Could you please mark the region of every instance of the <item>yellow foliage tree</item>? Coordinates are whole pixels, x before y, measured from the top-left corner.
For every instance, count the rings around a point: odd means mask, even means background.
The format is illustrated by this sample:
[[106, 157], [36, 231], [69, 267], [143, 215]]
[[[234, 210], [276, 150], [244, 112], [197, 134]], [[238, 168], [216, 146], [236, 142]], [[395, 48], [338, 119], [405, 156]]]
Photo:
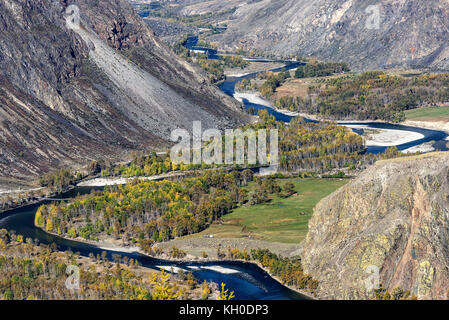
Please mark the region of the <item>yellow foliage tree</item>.
[[53, 222], [51, 218], [47, 218], [46, 229], [48, 231], [52, 231], [53, 229]]
[[221, 285], [221, 290], [217, 297], [217, 300], [231, 300], [236, 297], [235, 296], [234, 291], [233, 291], [229, 293], [229, 289], [225, 289], [226, 286], [223, 282]]
[[176, 300], [181, 296], [182, 292], [171, 285], [169, 281], [171, 276], [163, 270], [160, 275], [154, 272], [150, 277], [150, 281], [153, 289], [152, 296], [153, 300]]
[[42, 214], [41, 209], [40, 207], [39, 209], [36, 213], [35, 218], [35, 225], [39, 227], [43, 227], [44, 225], [45, 220]]

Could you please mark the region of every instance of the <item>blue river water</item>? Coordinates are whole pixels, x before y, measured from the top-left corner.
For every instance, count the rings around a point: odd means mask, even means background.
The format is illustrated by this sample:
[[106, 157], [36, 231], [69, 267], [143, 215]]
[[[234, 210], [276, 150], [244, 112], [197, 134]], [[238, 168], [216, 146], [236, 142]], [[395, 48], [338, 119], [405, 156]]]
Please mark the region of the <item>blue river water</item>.
[[[308, 298], [280, 284], [255, 264], [239, 262], [226, 262], [222, 261], [203, 263], [193, 261], [191, 262], [176, 263], [149, 257], [141, 254], [107, 250], [93, 245], [65, 239], [49, 234], [34, 226], [34, 214], [41, 203], [0, 214], [0, 229], [14, 230], [18, 234], [37, 240], [43, 244], [50, 244], [55, 243], [60, 251], [70, 250], [74, 252], [79, 252], [82, 256], [87, 256], [91, 253], [100, 255], [104, 250], [111, 260], [113, 254], [117, 254], [138, 260], [141, 265], [156, 269], [160, 266], [181, 268], [192, 272], [199, 281], [212, 281], [219, 284], [226, 283], [228, 288], [235, 291], [237, 300], [303, 300]], [[417, 132], [422, 134], [424, 138], [397, 146], [400, 151], [427, 142], [434, 141], [434, 147], [440, 150], [448, 150], [445, 139], [448, 137], [446, 133], [439, 131], [375, 122], [377, 123], [363, 123], [363, 125], [375, 129], [391, 129]], [[236, 83], [244, 78], [254, 78], [258, 73], [253, 73], [242, 77], [230, 77], [219, 86], [229, 96], [234, 96]], [[258, 110], [266, 110], [280, 121], [289, 122], [292, 118], [273, 109], [268, 106], [255, 104], [243, 99], [246, 108], [252, 107]], [[218, 58], [217, 50], [206, 48], [197, 47], [197, 38], [189, 38], [187, 44], [190, 49], [201, 50], [209, 50], [209, 57]], [[95, 188], [79, 187], [58, 197], [68, 199], [80, 194], [88, 193]], [[272, 71], [290, 70], [299, 66], [302, 62], [280, 61], [285, 63], [285, 67], [273, 69]], [[367, 152], [376, 153], [383, 152], [387, 147], [369, 147]], [[221, 272], [216, 266], [227, 269], [232, 269], [234, 273]], [[260, 59], [260, 62], [271, 62], [271, 60]], [[348, 125], [361, 125], [357, 122]]]
[[[100, 254], [105, 251], [110, 260], [113, 254], [119, 254], [123, 257], [128, 257], [138, 261], [143, 266], [155, 269], [161, 269], [158, 267], [167, 267], [169, 272], [171, 267], [176, 267], [192, 272], [199, 282], [207, 281], [219, 284], [225, 283], [230, 290], [235, 292], [236, 300], [303, 300], [307, 297], [283, 286], [271, 277], [263, 270], [256, 265], [251, 263], [222, 261], [201, 263], [195, 261], [179, 263], [157, 259], [135, 252], [134, 253], [115, 251], [100, 248], [94, 245], [70, 240], [49, 234], [34, 225], [35, 212], [42, 203], [39, 203], [0, 214], [0, 229], [14, 230], [19, 235], [36, 240], [41, 244], [56, 244], [59, 251], [68, 251], [77, 252], [86, 257], [91, 253], [95, 255]], [[90, 193], [92, 189], [102, 189], [100, 188], [78, 187], [58, 197], [60, 199], [69, 199], [77, 195]], [[234, 273], [223, 272], [219, 268], [224, 268]]]
[[[364, 123], [358, 122], [353, 122], [343, 124], [349, 127], [362, 125], [370, 129], [385, 129], [412, 132], [420, 133], [423, 137], [417, 140], [405, 143], [397, 144], [396, 147], [401, 151], [426, 143], [433, 142], [433, 146], [435, 150], [444, 151], [448, 151], [447, 140], [448, 136], [444, 131], [432, 130], [395, 124], [375, 122]], [[236, 84], [244, 79], [252, 79], [256, 77], [258, 73], [257, 72], [237, 77], [229, 77], [218, 86], [223, 92], [232, 97], [234, 96]], [[279, 112], [267, 105], [257, 104], [251, 102], [243, 98], [243, 103], [246, 109], [253, 108], [257, 111], [262, 110], [267, 110], [269, 114], [274, 115], [276, 120], [288, 123], [293, 117]], [[214, 49], [198, 46], [198, 36], [192, 36], [186, 40], [185, 47], [191, 50], [201, 51], [208, 54], [210, 59], [219, 59], [219, 53]], [[279, 62], [285, 65], [278, 68], [270, 69], [270, 71], [276, 72], [292, 70], [305, 63], [294, 61], [260, 59], [253, 59], [250, 61], [265, 62]], [[367, 152], [375, 154], [383, 153], [389, 146], [367, 146]], [[353, 131], [359, 134], [363, 134], [363, 130], [354, 128]], [[306, 119], [309, 122], [314, 120]]]

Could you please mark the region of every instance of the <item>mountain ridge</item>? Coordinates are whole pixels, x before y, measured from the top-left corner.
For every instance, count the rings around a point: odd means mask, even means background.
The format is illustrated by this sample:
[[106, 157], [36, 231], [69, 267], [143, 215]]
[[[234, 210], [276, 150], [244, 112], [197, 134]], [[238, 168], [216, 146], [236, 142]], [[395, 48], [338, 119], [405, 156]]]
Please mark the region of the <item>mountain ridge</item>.
[[228, 29], [224, 34], [212, 36], [209, 40], [219, 42], [223, 49], [233, 50], [240, 47], [247, 50], [256, 49], [277, 55], [298, 55], [326, 60], [347, 62], [355, 69], [372, 69], [388, 67], [428, 68], [440, 70], [449, 70], [449, 49], [448, 45], [449, 33], [448, 19], [449, 15], [449, 2], [445, 0], [420, 1], [416, 0], [391, 0], [373, 1], [351, 0], [342, 1], [328, 0], [311, 1], [303, 0], [264, 0], [242, 5], [236, 0], [236, 4], [240, 4], [228, 24]]

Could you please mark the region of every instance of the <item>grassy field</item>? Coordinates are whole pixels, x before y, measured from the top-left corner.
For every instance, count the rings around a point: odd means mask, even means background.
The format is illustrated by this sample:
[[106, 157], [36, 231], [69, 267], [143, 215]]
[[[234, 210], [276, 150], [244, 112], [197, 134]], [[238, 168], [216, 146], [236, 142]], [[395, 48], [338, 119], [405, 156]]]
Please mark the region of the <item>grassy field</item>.
[[[305, 238], [308, 228], [308, 222], [313, 212], [313, 209], [320, 200], [350, 181], [346, 179], [282, 179], [277, 182], [282, 186], [288, 181], [293, 182], [298, 195], [284, 200], [273, 195], [271, 203], [258, 205], [249, 207], [240, 207], [224, 217], [222, 224], [214, 224], [206, 230], [200, 233], [186, 238], [193, 238], [202, 237], [208, 235], [212, 235], [216, 238], [247, 238], [250, 236], [254, 239], [285, 243], [298, 243]], [[305, 216], [300, 214], [305, 212]]]
[[275, 98], [276, 100], [281, 98], [284, 97], [300, 97], [304, 99], [308, 97], [309, 93], [309, 86], [311, 85], [311, 81], [308, 79], [291, 79], [284, 84], [278, 88], [276, 89]]
[[406, 120], [423, 121], [449, 121], [449, 107], [426, 107], [424, 108], [420, 108], [406, 111]]

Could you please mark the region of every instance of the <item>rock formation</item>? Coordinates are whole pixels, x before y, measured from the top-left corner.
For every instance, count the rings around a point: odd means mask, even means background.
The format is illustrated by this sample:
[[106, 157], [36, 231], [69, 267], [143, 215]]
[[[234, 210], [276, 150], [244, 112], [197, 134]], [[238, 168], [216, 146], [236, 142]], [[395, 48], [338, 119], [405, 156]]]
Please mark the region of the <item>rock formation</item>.
[[379, 269], [379, 282], [391, 292], [398, 287], [411, 292], [421, 299], [447, 299], [449, 285], [449, 153], [436, 153], [417, 157], [411, 157], [379, 162], [363, 173], [359, 177], [319, 203], [309, 224], [309, 232], [303, 244], [303, 263], [305, 271], [320, 281], [318, 293], [321, 298], [342, 299], [368, 299], [374, 297], [369, 285], [375, 277], [375, 271]]

